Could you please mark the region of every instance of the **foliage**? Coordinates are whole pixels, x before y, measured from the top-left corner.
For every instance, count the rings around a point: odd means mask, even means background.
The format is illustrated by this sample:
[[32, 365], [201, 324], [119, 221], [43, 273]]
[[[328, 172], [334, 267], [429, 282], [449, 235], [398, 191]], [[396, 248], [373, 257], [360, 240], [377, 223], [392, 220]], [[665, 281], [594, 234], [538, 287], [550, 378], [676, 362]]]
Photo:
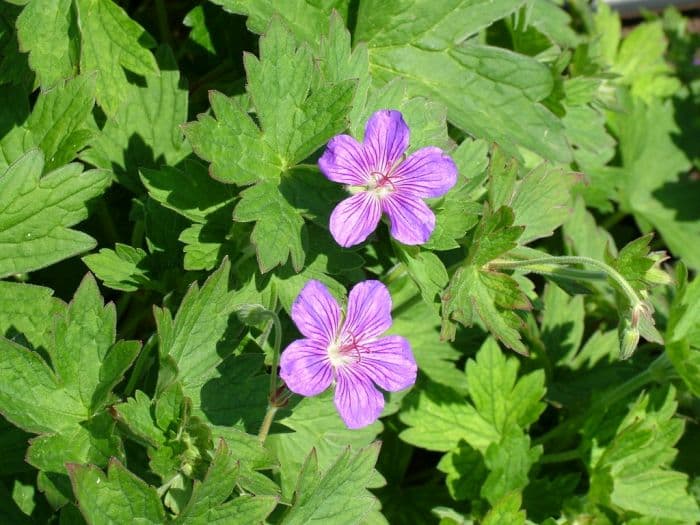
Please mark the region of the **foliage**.
[[[695, 51], [700, 43], [687, 18], [673, 9], [626, 24], [606, 4], [552, 0], [351, 1], [347, 0], [212, 0], [208, 1], [8, 0], [0, 3], [0, 408], [0, 514], [6, 523], [281, 523], [688, 524], [700, 522], [700, 403], [700, 248], [698, 116], [700, 77]], [[288, 392], [276, 377], [279, 349], [300, 337], [290, 319], [293, 301], [311, 278], [322, 282], [338, 300], [359, 281], [377, 278], [388, 286], [393, 304], [391, 333], [409, 340], [420, 372], [414, 389], [387, 394], [383, 418], [361, 429], [348, 430], [333, 406], [333, 392], [303, 399]], [[366, 120], [379, 109], [398, 109], [412, 132], [407, 154], [431, 145], [451, 156], [459, 171], [458, 182], [445, 196], [427, 200], [437, 222], [427, 244], [408, 247], [391, 238], [384, 223], [359, 247], [340, 248], [329, 233], [329, 215], [348, 192], [322, 175], [316, 163], [329, 139], [344, 132], [362, 141]]]

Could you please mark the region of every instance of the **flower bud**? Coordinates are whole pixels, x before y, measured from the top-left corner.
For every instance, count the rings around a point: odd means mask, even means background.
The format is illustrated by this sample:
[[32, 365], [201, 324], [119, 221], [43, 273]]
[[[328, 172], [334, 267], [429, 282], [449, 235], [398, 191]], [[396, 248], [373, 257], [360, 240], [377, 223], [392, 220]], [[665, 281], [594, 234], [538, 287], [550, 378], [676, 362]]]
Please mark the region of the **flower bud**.
[[618, 335], [620, 343], [620, 359], [625, 360], [631, 357], [638, 345], [640, 337], [640, 333], [637, 327], [633, 325], [632, 320], [625, 317], [622, 319], [618, 329]]
[[661, 264], [669, 258], [666, 252], [662, 251], [649, 253], [649, 257], [654, 260], [654, 264], [646, 272], [644, 276], [644, 280], [651, 285], [670, 285], [673, 281], [672, 277], [665, 271], [661, 268]]

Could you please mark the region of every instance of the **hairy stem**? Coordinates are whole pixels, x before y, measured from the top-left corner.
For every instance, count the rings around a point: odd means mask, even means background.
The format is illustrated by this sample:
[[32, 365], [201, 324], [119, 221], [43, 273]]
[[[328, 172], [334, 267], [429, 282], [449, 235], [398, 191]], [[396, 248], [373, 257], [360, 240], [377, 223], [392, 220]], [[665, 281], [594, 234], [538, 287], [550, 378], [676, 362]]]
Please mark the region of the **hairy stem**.
[[501, 269], [513, 269], [533, 267], [537, 267], [543, 265], [588, 265], [598, 268], [616, 283], [629, 301], [631, 309], [642, 303], [642, 301], [635, 290], [623, 276], [616, 270], [607, 264], [601, 261], [592, 258], [579, 256], [551, 256], [525, 260], [494, 260], [489, 263], [489, 267]]
[[261, 443], [264, 444], [277, 411], [278, 407], [272, 404], [269, 404], [262, 424], [258, 434], [258, 438]]
[[269, 394], [269, 398], [271, 401], [275, 397], [277, 390], [278, 369], [281, 350], [282, 332], [281, 323], [278, 316], [273, 312], [271, 312], [271, 320], [273, 324], [275, 333], [273, 343], [273, 353], [272, 357], [271, 370]]

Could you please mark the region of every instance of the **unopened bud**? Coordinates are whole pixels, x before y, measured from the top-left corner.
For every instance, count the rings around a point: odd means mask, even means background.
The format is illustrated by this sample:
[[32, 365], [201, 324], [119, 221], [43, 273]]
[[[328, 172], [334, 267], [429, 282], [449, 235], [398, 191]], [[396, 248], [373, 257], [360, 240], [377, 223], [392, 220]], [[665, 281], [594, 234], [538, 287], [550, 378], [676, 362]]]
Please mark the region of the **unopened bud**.
[[649, 257], [654, 260], [653, 266], [646, 271], [644, 276], [644, 280], [651, 285], [670, 285], [673, 281], [672, 277], [665, 271], [661, 268], [661, 264], [669, 258], [668, 254], [663, 251], [649, 253]]
[[631, 319], [623, 318], [618, 329], [618, 335], [620, 343], [620, 359], [625, 360], [631, 357], [638, 345], [640, 337], [640, 333], [637, 327], [632, 325]]

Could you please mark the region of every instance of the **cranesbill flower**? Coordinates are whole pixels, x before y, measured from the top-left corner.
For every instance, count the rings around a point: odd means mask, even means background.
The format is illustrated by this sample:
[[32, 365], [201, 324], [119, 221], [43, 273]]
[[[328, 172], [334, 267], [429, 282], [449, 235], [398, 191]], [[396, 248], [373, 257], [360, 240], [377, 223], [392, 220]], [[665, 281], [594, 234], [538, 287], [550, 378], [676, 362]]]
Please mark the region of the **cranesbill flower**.
[[341, 417], [348, 428], [361, 428], [376, 421], [384, 408], [384, 397], [375, 387], [394, 392], [415, 384], [417, 368], [409, 343], [405, 338], [394, 335], [381, 337], [391, 324], [391, 298], [387, 289], [380, 281], [370, 280], [359, 283], [350, 291], [346, 315], [322, 283], [312, 280], [306, 284], [293, 304], [291, 317], [305, 338], [294, 341], [281, 354], [280, 375], [292, 392], [306, 396], [318, 395], [335, 382], [334, 403]]
[[330, 217], [330, 230], [334, 238], [341, 246], [348, 247], [361, 243], [375, 230], [383, 213], [389, 217], [391, 235], [402, 243], [410, 245], [423, 244], [428, 240], [435, 227], [435, 216], [422, 199], [443, 196], [457, 181], [457, 169], [453, 161], [437, 147], [427, 147], [418, 150], [406, 158], [405, 153], [409, 145], [410, 131], [398, 110], [381, 110], [374, 113], [367, 122], [363, 143], [359, 142], [349, 135], [339, 135], [330, 140], [324, 153], [318, 162], [321, 170], [328, 179], [346, 185], [353, 195], [338, 204]]

